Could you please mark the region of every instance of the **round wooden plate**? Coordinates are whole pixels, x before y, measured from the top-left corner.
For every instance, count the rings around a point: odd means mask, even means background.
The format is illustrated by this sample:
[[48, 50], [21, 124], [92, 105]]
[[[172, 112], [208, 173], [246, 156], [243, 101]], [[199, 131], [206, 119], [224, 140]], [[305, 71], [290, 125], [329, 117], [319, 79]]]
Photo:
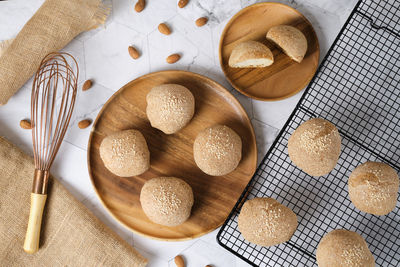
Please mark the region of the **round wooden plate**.
[[[296, 10], [284, 4], [269, 2], [265, 2], [252, 5], [243, 9], [233, 16], [231, 20], [226, 25], [220, 40], [219, 51], [220, 63], [226, 77], [233, 87], [243, 94], [255, 99], [267, 101], [271, 101], [280, 100], [292, 96], [301, 90], [310, 82], [316, 71], [319, 59], [319, 45], [317, 36], [310, 22], [300, 13]], [[266, 39], [266, 34], [271, 27], [282, 24], [291, 25], [301, 30], [307, 39], [308, 43], [308, 50], [302, 62], [298, 63], [292, 60], [287, 56], [276, 46], [271, 42]], [[228, 64], [229, 57], [234, 47], [241, 42], [251, 40], [259, 41], [267, 45], [271, 50], [274, 56], [274, 62], [271, 66], [263, 68], [231, 68]]]
[[[92, 182], [99, 197], [105, 207], [113, 217], [132, 231], [152, 238], [170, 241], [175, 241], [191, 239], [207, 233], [219, 227], [224, 221], [252, 176], [256, 168], [257, 154], [255, 135], [250, 121], [246, 113], [240, 104], [225, 88], [208, 78], [194, 73], [182, 71], [163, 71], [149, 74], [141, 77], [125, 85], [110, 98], [99, 113], [93, 125], [88, 146], [88, 167]], [[191, 216], [188, 221], [176, 227], [167, 227], [153, 223], [147, 218], [142, 210], [139, 199], [141, 189], [145, 181], [158, 176], [174, 176], [182, 178], [193, 187], [195, 201]], [[243, 144], [242, 159], [236, 170], [225, 176], [215, 177], [204, 174], [195, 164], [192, 152], [193, 143], [197, 133], [207, 127], [217, 123], [227, 125], [237, 132], [242, 139]], [[189, 125], [175, 134], [167, 135], [156, 129], [151, 127], [146, 115], [146, 96], [152, 87], [166, 83], [174, 83], [184, 85], [193, 93], [196, 103], [195, 114]], [[133, 128], [141, 131], [145, 137], [151, 154], [151, 168], [140, 176], [126, 178], [115, 176], [105, 168], [99, 155], [99, 145], [104, 137], [114, 132]]]

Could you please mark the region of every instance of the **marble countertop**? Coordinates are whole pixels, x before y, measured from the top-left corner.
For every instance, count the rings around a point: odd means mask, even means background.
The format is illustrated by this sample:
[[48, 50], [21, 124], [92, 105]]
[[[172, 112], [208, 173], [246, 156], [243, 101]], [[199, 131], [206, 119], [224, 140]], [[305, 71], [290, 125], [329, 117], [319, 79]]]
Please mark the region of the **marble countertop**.
[[[111, 95], [129, 81], [145, 74], [159, 70], [176, 69], [188, 70], [210, 77], [225, 86], [241, 103], [249, 115], [255, 129], [260, 159], [262, 158], [284, 124], [304, 91], [284, 100], [273, 102], [264, 102], [250, 99], [236, 92], [225, 79], [219, 64], [217, 47], [222, 30], [231, 16], [243, 8], [258, 1], [252, 0], [190, 0], [188, 6], [182, 9], [178, 8], [175, 0], [149, 0], [143, 12], [135, 13], [133, 0], [105, 0], [112, 5], [112, 12], [104, 26], [78, 36], [63, 49], [75, 56], [80, 67], [79, 89], [86, 79], [92, 79], [94, 83], [93, 88], [85, 92], [79, 90], [76, 107], [66, 136], [51, 170], [75, 197], [84, 203], [97, 216], [128, 242], [149, 259], [149, 266], [175, 266], [172, 259], [179, 254], [184, 255], [188, 266], [204, 266], [208, 264], [217, 267], [249, 266], [219, 246], [216, 241], [217, 230], [194, 240], [181, 242], [164, 242], [151, 240], [130, 232], [113, 219], [102, 206], [92, 187], [87, 169], [86, 151], [90, 128], [82, 130], [77, 127], [77, 122], [85, 118], [94, 119], [102, 106]], [[353, 0], [278, 0], [299, 10], [311, 21], [319, 38], [322, 60], [357, 1]], [[0, 107], [0, 134], [15, 143], [28, 153], [32, 154], [30, 131], [19, 128], [19, 120], [30, 117], [30, 96], [32, 80], [29, 80], [5, 106]], [[18, 1], [0, 1], [0, 41], [15, 37], [24, 24], [42, 4], [44, 0], [20, 0]], [[135, 61], [130, 58], [127, 52], [128, 45], [135, 45], [143, 55]], [[168, 36], [161, 35], [156, 28], [162, 22], [166, 22], [171, 26], [173, 33]], [[176, 64], [170, 65], [165, 62], [167, 55], [178, 52], [184, 56]], [[202, 16], [206, 16], [210, 19], [207, 25], [198, 29], [193, 21]]]

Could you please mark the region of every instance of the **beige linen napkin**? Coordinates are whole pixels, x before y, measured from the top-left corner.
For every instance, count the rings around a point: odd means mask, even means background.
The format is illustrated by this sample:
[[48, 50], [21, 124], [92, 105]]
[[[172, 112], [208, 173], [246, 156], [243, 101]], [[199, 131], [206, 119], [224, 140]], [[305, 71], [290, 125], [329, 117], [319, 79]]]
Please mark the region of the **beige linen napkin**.
[[40, 250], [35, 254], [31, 255], [23, 252], [23, 245], [29, 214], [29, 202], [34, 168], [33, 159], [0, 136], [0, 265], [9, 267], [14, 266], [75, 266], [139, 266], [146, 266], [147, 260], [143, 257], [128, 244], [98, 220], [83, 204], [78, 201], [55, 179], [50, 179], [49, 190], [42, 227]]
[[0, 45], [0, 54], [3, 49], [0, 59], [0, 105], [6, 104], [9, 99], [35, 72], [39, 66], [40, 62], [48, 53], [60, 50], [76, 36], [82, 32], [95, 28], [104, 23], [111, 8], [103, 4], [101, 0], [46, 0], [43, 4], [28, 22], [24, 26], [13, 41]]

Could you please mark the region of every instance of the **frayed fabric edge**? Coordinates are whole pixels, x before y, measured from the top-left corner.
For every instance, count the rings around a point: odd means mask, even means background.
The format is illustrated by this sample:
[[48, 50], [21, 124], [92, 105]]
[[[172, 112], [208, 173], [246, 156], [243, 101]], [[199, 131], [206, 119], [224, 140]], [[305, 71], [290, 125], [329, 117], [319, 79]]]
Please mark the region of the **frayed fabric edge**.
[[16, 38], [12, 38], [12, 39], [5, 40], [0, 42], [0, 58], [3, 55], [6, 50], [11, 44], [14, 40]]
[[99, 5], [93, 15], [92, 19], [92, 23], [88, 28], [87, 30], [91, 30], [96, 28], [105, 23], [112, 9], [112, 5], [109, 3], [104, 3], [100, 1], [99, 0]]

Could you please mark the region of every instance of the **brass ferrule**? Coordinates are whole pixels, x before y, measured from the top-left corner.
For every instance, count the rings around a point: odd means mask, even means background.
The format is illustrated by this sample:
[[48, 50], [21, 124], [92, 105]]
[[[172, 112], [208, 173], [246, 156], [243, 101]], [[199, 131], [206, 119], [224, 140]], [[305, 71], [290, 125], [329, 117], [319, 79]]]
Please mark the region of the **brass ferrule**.
[[33, 183], [32, 192], [38, 194], [47, 194], [47, 187], [49, 175], [49, 171], [35, 169]]

